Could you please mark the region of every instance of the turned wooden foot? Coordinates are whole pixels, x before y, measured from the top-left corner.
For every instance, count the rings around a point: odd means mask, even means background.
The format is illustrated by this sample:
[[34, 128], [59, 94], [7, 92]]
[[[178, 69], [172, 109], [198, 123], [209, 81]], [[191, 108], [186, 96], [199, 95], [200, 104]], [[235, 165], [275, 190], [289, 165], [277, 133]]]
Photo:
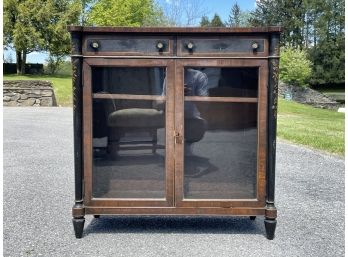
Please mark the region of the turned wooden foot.
[[250, 220], [255, 220], [256, 218], [256, 216], [250, 216], [250, 218], [249, 216]]
[[264, 222], [265, 226], [267, 239], [272, 240], [274, 239], [275, 231], [276, 227], [276, 223], [277, 223], [276, 219], [268, 219], [266, 218]]
[[81, 218], [73, 218], [73, 225], [75, 233], [76, 238], [82, 238], [83, 231], [85, 220], [85, 218], [83, 217]]

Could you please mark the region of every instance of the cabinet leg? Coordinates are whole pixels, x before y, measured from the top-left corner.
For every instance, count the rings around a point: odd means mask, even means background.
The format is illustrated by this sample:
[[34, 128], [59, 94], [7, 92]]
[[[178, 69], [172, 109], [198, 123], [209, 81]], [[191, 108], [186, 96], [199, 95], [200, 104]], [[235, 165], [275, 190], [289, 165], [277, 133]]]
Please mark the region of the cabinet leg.
[[266, 218], [264, 222], [265, 226], [267, 239], [272, 240], [274, 239], [275, 231], [277, 222], [276, 219], [270, 219]]
[[76, 238], [82, 238], [83, 231], [85, 220], [85, 218], [83, 217], [79, 218], [73, 218], [73, 225], [75, 233]]
[[250, 220], [255, 220], [256, 218], [256, 216], [250, 216], [250, 218], [249, 216]]

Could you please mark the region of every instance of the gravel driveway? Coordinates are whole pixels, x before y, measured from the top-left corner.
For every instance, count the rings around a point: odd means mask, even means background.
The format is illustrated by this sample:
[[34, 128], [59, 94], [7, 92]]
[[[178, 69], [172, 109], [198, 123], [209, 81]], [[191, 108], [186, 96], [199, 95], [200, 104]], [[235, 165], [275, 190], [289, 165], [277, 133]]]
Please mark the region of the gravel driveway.
[[4, 108], [4, 256], [96, 256], [231, 256], [344, 256], [344, 159], [285, 143], [278, 142], [276, 180], [276, 204], [279, 216], [275, 239], [271, 242], [265, 238], [263, 218], [259, 217], [254, 221], [244, 218], [233, 217], [227, 218], [208, 218], [132, 217], [108, 216], [95, 219], [87, 215], [83, 239], [77, 240], [74, 236], [71, 219], [71, 209], [74, 200], [72, 128], [72, 108], [16, 108]]

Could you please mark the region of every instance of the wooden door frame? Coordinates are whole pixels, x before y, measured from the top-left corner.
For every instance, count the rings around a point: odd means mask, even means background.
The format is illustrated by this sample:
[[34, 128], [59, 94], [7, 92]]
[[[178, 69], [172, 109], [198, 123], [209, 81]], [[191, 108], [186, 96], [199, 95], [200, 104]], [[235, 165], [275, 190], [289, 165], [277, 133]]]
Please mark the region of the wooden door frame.
[[[84, 204], [86, 208], [103, 207], [171, 207], [174, 205], [174, 160], [173, 158], [174, 152], [174, 87], [175, 75], [174, 60], [164, 59], [115, 59], [91, 58], [85, 57], [83, 60], [83, 136], [83, 151], [84, 179], [83, 183], [84, 187]], [[92, 128], [93, 123], [92, 110], [93, 105], [92, 82], [92, 67], [167, 67], [166, 78], [166, 123], [166, 138], [165, 177], [165, 198], [161, 199], [155, 198], [92, 198], [93, 148], [92, 144], [93, 138]], [[130, 99], [134, 96], [129, 96]]]
[[[267, 122], [267, 94], [268, 72], [268, 59], [211, 59], [207, 60], [197, 59], [177, 59], [175, 67], [176, 80], [175, 83], [175, 132], [184, 135], [184, 90], [183, 92], [184, 66], [199, 67], [255, 67], [259, 69], [258, 102], [258, 109], [257, 124], [258, 134], [257, 157], [257, 190], [255, 199], [184, 199], [184, 144], [175, 144], [175, 207], [222, 207], [226, 208], [233, 207], [265, 207], [266, 185], [266, 178]], [[239, 98], [235, 97], [232, 102], [252, 102], [252, 99]], [[228, 101], [228, 97], [221, 97], [220, 101]]]

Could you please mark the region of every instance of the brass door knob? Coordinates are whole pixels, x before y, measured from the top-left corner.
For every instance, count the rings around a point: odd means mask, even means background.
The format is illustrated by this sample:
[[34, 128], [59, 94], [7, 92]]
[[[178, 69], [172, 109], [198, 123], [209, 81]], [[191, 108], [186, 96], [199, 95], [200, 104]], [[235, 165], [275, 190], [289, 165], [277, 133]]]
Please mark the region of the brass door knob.
[[253, 42], [251, 46], [253, 50], [257, 50], [259, 48], [259, 44], [257, 42]]
[[161, 51], [162, 50], [164, 50], [165, 44], [162, 42], [157, 42], [156, 47], [157, 49]]
[[191, 51], [193, 50], [194, 46], [195, 45], [191, 42], [190, 42], [186, 44], [187, 49]]
[[99, 48], [99, 43], [95, 41], [90, 44], [93, 49], [96, 50]]

